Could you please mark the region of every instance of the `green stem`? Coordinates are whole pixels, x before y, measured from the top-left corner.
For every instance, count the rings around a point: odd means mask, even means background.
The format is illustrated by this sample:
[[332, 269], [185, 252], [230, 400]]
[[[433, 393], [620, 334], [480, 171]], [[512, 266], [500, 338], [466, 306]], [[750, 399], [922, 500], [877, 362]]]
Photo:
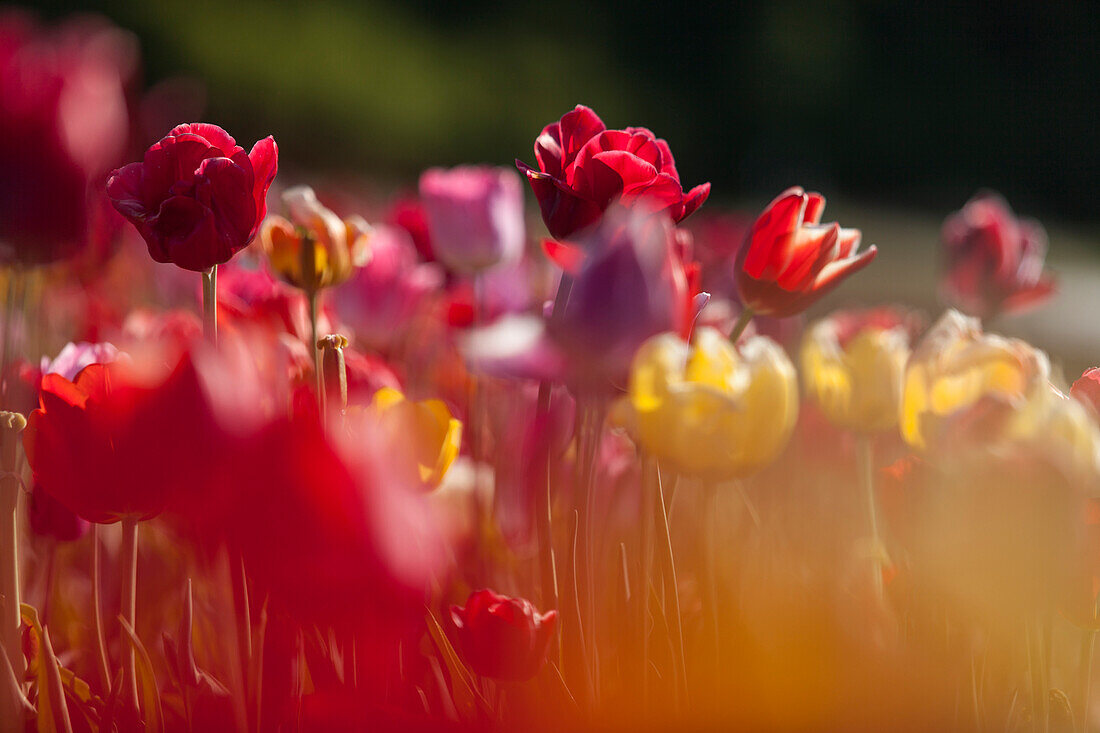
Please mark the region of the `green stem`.
[[[127, 517], [122, 520], [122, 540], [120, 568], [122, 574], [121, 595], [121, 612], [125, 620], [135, 629], [137, 557], [138, 529], [137, 521], [131, 517]], [[134, 645], [127, 642], [123, 636], [123, 676], [121, 693], [125, 702], [133, 711], [138, 708], [138, 697], [136, 673], [136, 657]]]
[[734, 326], [729, 338], [730, 342], [736, 344], [738, 340], [745, 330], [751, 321], [754, 315], [753, 309], [746, 306], [741, 312], [737, 321]]
[[216, 345], [218, 340], [217, 323], [216, 289], [217, 277], [217, 265], [213, 265], [208, 271], [201, 273], [203, 289], [203, 312], [204, 334], [209, 341]]

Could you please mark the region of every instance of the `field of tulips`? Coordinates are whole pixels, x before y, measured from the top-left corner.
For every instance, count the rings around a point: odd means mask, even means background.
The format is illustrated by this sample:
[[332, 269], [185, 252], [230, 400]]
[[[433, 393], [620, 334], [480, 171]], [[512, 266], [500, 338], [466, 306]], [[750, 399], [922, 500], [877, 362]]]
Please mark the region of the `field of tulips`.
[[1100, 728], [1092, 652], [1100, 620], [1100, 368], [1065, 381], [1040, 348], [994, 331], [1013, 325], [1003, 317], [1057, 298], [1058, 280], [1045, 268], [1047, 230], [984, 190], [944, 218], [939, 248], [941, 314], [887, 302], [805, 316], [829, 292], [875, 273], [876, 246], [862, 244], [859, 222], [828, 222], [824, 195], [793, 185], [756, 211], [714, 210], [709, 183], [680, 180], [670, 142], [579, 105], [538, 131], [514, 163], [427, 169], [410, 195], [280, 175], [278, 140], [238, 141], [216, 124], [171, 120], [150, 146], [140, 130], [174, 110], [139, 105], [132, 46], [107, 22], [82, 16], [49, 25], [17, 10], [0, 10], [0, 732], [473, 730], [1086, 731]]

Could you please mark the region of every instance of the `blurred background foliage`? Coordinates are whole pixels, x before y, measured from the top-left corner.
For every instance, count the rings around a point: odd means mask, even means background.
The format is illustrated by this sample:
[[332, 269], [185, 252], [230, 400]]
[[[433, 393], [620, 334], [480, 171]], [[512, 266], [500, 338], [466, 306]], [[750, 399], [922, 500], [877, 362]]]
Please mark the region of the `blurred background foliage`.
[[270, 132], [280, 143], [283, 170], [347, 172], [409, 185], [424, 166], [465, 162], [510, 163], [515, 156], [533, 162], [532, 143], [540, 129], [579, 102], [591, 105], [611, 127], [643, 124], [671, 142], [685, 185], [711, 180], [716, 200], [771, 196], [792, 182], [877, 203], [913, 206], [941, 214], [959, 207], [979, 186], [999, 188], [1020, 212], [1095, 225], [1099, 218], [1094, 189], [1100, 178], [1100, 142], [1094, 122], [1100, 105], [1100, 12], [1092, 2], [916, 3], [778, 0], [764, 3], [503, 2], [496, 0], [321, 0], [287, 3], [264, 0], [117, 1], [80, 3], [47, 0], [35, 4], [46, 17], [87, 9], [104, 14], [140, 38], [146, 84], [183, 73], [204, 83], [208, 117], [248, 141]]

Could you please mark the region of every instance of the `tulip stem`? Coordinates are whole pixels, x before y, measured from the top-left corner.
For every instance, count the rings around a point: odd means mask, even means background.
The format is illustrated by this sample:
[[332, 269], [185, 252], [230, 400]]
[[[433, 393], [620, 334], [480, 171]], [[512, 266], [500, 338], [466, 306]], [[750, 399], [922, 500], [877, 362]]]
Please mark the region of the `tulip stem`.
[[[538, 540], [541, 577], [541, 590], [543, 607], [558, 609], [560, 600], [553, 547], [552, 509], [551, 493], [552, 489], [551, 476], [550, 446], [547, 438], [539, 448], [540, 476], [545, 476], [545, 490], [536, 491], [535, 514], [535, 522]], [[549, 414], [551, 400], [551, 384], [549, 380], [542, 380], [539, 385], [536, 410], [536, 425], [544, 425]], [[553, 307], [552, 318], [560, 318], [565, 308], [572, 286], [572, 278], [564, 272], [560, 280]], [[559, 633], [559, 665], [561, 664], [562, 644], [562, 635]]]
[[96, 650], [98, 665], [105, 698], [110, 696], [112, 683], [103, 628], [100, 596], [101, 592], [102, 554], [100, 532], [100, 526], [97, 522], [93, 527], [92, 600], [92, 608]]
[[315, 373], [315, 387], [319, 408], [325, 410], [322, 377], [321, 351], [318, 344], [319, 339], [318, 326], [319, 290], [310, 290], [308, 294], [310, 326], [311, 330], [310, 351], [313, 357]]
[[0, 617], [0, 646], [6, 653], [17, 678], [21, 680], [25, 669], [25, 660], [22, 650], [22, 624], [20, 604], [20, 576], [19, 569], [18, 512], [20, 480], [16, 470], [21, 431], [25, 426], [25, 419], [17, 413], [0, 413], [0, 597], [0, 605], [3, 611]]
[[748, 326], [754, 316], [754, 312], [752, 308], [745, 306], [741, 312], [731, 332], [729, 339], [731, 343], [736, 344], [738, 340]]
[[[121, 596], [121, 613], [131, 628], [135, 628], [137, 558], [138, 528], [137, 520], [132, 517], [127, 517], [122, 520], [122, 542], [120, 568], [122, 573]], [[123, 667], [122, 694], [126, 703], [132, 711], [138, 708], [135, 647], [123, 639]]]
[[213, 265], [209, 270], [201, 273], [203, 289], [203, 312], [204, 334], [209, 341], [216, 345], [218, 340], [216, 294], [217, 272], [217, 265]]
[[874, 455], [872, 439], [866, 435], [860, 435], [857, 439], [857, 445], [860, 481], [862, 485], [869, 523], [872, 559], [871, 565], [872, 583], [876, 599], [882, 600], [883, 595], [882, 558], [881, 549], [882, 545], [879, 531], [877, 513], [877, 504], [874, 485]]
[[676, 659], [673, 666], [679, 666], [679, 673], [678, 678], [686, 695], [688, 689], [685, 652], [681, 611], [679, 597], [679, 586], [677, 580], [668, 511], [668, 504], [665, 497], [659, 462], [658, 461], [656, 471], [658, 493], [656, 507], [658, 513], [657, 517], [659, 528], [663, 531], [664, 569], [666, 576], [666, 591], [671, 597], [676, 630]]

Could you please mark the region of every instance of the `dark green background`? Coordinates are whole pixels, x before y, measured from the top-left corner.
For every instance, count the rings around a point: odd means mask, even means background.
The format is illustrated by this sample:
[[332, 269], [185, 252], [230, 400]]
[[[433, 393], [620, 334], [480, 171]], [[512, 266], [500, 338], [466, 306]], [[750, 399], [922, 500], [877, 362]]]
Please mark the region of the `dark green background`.
[[541, 128], [580, 101], [594, 107], [609, 126], [646, 125], [670, 142], [686, 185], [712, 180], [717, 199], [770, 195], [792, 183], [878, 202], [945, 212], [958, 207], [980, 186], [999, 188], [1020, 212], [1092, 223], [1100, 219], [1096, 199], [1100, 162], [1096, 117], [1100, 110], [1100, 8], [1092, 2], [919, 3], [866, 2], [668, 3], [435, 1], [301, 2], [191, 0], [185, 3], [130, 0], [77, 5], [46, 0], [38, 9], [51, 17], [79, 8], [99, 11], [139, 35], [148, 83], [180, 72], [201, 79], [208, 88], [207, 117], [249, 140], [270, 132], [279, 140], [284, 171], [342, 170], [397, 183], [411, 183], [420, 169], [435, 163], [532, 161], [531, 144]]

